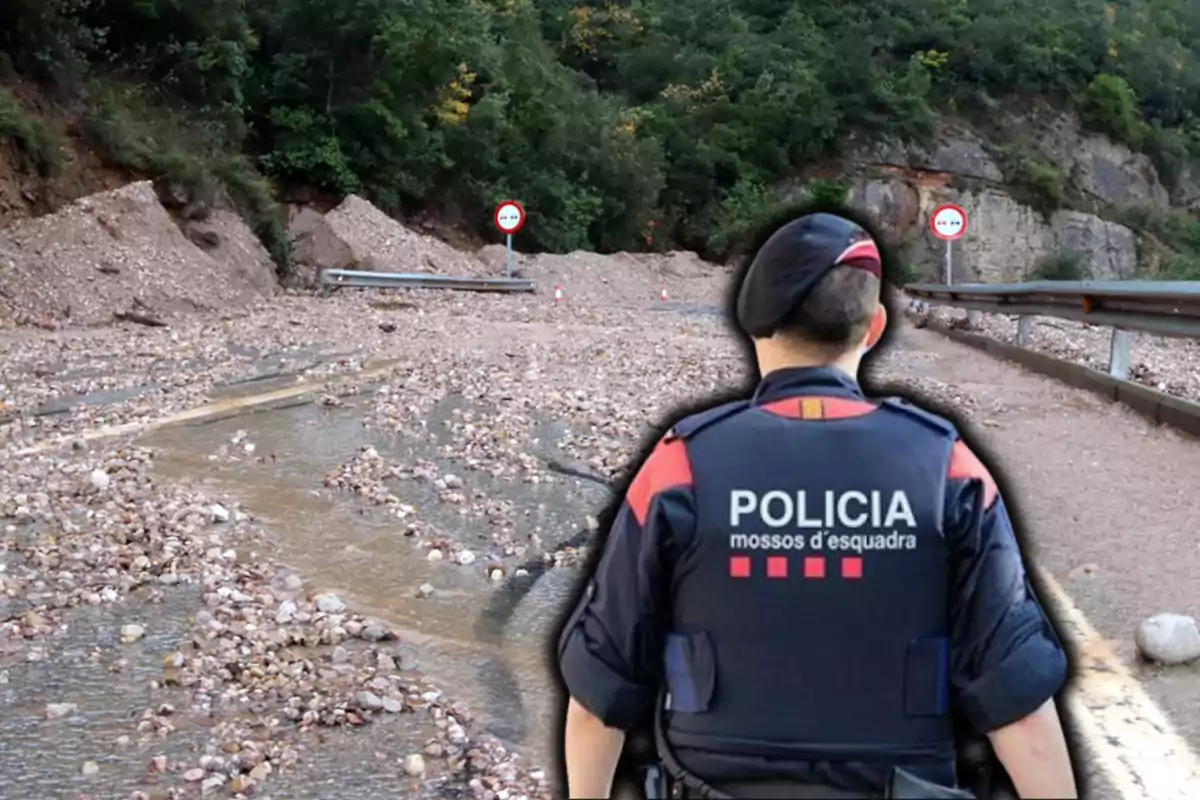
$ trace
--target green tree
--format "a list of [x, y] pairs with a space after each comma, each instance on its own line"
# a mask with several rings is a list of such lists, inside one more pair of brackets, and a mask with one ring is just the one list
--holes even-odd
[[[271, 193], [279, 186], [300, 185], [338, 194], [357, 191], [392, 213], [434, 208], [489, 233], [491, 206], [502, 197], [518, 197], [531, 211], [524, 242], [548, 250], [638, 248], [652, 219], [657, 247], [686, 247], [716, 256], [731, 252], [760, 215], [772, 213], [779, 187], [858, 141], [881, 137], [926, 141], [940, 112], [994, 112], [1007, 96], [1076, 104], [1089, 125], [1152, 156], [1166, 182], [1181, 179], [1200, 158], [1200, 6], [1192, 0], [858, 0], [821, 4], [772, 0], [205, 0], [8, 0], [0, 5], [0, 82], [14, 76], [38, 82], [64, 106], [83, 109], [83, 128], [108, 158], [132, 170], [209, 192], [222, 183], [283, 264], [288, 248]], [[1004, 166], [1026, 200], [1048, 212], [1070, 200], [1061, 173], [1027, 153], [1014, 153]], [[41, 170], [50, 134], [16, 106], [4, 112], [4, 129]]]

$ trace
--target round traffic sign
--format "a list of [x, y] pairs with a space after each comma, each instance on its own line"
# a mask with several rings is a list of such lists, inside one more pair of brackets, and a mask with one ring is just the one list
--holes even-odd
[[498, 229], [505, 234], [513, 234], [521, 230], [525, 223], [526, 213], [520, 202], [513, 200], [505, 200], [498, 205], [494, 214], [494, 221]]
[[965, 234], [968, 226], [968, 219], [965, 211], [959, 205], [948, 204], [937, 207], [931, 218], [931, 227], [934, 235], [943, 240], [948, 241], [957, 240]]

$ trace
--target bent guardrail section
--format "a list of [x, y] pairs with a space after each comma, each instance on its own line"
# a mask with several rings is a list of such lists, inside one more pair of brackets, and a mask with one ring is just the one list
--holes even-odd
[[422, 274], [389, 273], [330, 269], [321, 272], [322, 295], [328, 298], [333, 287], [440, 289], [463, 291], [511, 293], [531, 293], [535, 290], [533, 280], [514, 278], [486, 278], [456, 277]]

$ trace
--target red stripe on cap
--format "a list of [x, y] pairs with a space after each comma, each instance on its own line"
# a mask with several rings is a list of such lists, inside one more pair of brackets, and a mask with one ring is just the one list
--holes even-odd
[[882, 277], [882, 258], [877, 246], [873, 240], [865, 239], [853, 243], [843, 251], [835, 261], [833, 265], [844, 265], [851, 268], [862, 269], [877, 277]]
[[853, 243], [841, 253], [835, 261], [835, 265], [839, 265], [851, 260], [862, 259], [874, 261], [876, 263], [881, 263], [881, 256], [876, 244], [873, 240], [867, 239]]

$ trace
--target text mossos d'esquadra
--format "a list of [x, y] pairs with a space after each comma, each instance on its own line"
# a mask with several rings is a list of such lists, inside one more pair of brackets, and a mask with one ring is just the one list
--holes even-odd
[[730, 545], [732, 549], [811, 550], [825, 549], [858, 552], [869, 550], [907, 550], [916, 548], [916, 535], [900, 529], [917, 529], [917, 522], [909, 499], [903, 491], [878, 491], [816, 492], [775, 490], [762, 493], [738, 489], [730, 492], [730, 526], [734, 531], [754, 526], [751, 531], [730, 534]]

